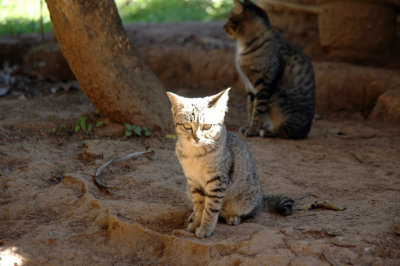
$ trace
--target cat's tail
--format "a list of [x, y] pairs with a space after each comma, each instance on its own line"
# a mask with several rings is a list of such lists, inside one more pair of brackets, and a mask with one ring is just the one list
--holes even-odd
[[283, 215], [289, 215], [293, 213], [296, 209], [296, 203], [295, 199], [291, 198], [281, 195], [264, 195], [263, 198], [263, 209], [264, 211], [277, 212]]

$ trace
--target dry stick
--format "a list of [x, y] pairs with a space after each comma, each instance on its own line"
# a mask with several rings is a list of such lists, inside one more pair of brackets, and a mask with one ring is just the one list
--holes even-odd
[[131, 153], [126, 155], [123, 157], [119, 158], [115, 158], [111, 160], [108, 161], [98, 168], [94, 180], [94, 184], [101, 189], [106, 191], [110, 193], [109, 186], [106, 185], [101, 182], [98, 178], [104, 169], [109, 165], [115, 162], [127, 160], [133, 158], [137, 158], [142, 155], [144, 155], [150, 160], [154, 159], [151, 157], [154, 155], [154, 151], [147, 151], [147, 147], [146, 146], [146, 151], [138, 152]]
[[351, 152], [350, 153], [358, 162], [362, 164], [363, 163], [365, 162], [360, 158], [359, 159], [359, 155], [358, 157], [355, 153]]

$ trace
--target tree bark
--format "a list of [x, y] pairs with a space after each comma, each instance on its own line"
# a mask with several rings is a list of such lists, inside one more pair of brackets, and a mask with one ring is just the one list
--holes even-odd
[[55, 34], [62, 51], [82, 89], [102, 115], [118, 122], [125, 122], [141, 126], [145, 126], [152, 131], [160, 131], [167, 132], [172, 130], [172, 116], [170, 112], [170, 105], [163, 86], [141, 56], [133, 47], [125, 32], [114, 1], [110, 0], [46, 0]]

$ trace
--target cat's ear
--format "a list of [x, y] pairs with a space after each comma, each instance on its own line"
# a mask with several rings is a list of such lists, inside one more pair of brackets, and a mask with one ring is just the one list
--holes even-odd
[[210, 108], [218, 108], [225, 111], [227, 110], [227, 106], [229, 97], [229, 92], [231, 88], [230, 87], [221, 92], [216, 95], [210, 97], [210, 100], [208, 106]]
[[235, 7], [234, 11], [237, 15], [238, 14], [242, 13], [243, 9], [243, 4], [238, 0], [234, 0]]
[[173, 107], [179, 107], [179, 106], [183, 107], [183, 97], [182, 97], [171, 92], [167, 92], [167, 96], [168, 96], [171, 103]]

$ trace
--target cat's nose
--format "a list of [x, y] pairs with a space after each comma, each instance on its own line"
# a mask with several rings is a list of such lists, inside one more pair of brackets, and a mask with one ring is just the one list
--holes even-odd
[[198, 143], [200, 139], [196, 136], [198, 135], [193, 134], [193, 138], [196, 142], [197, 143]]

